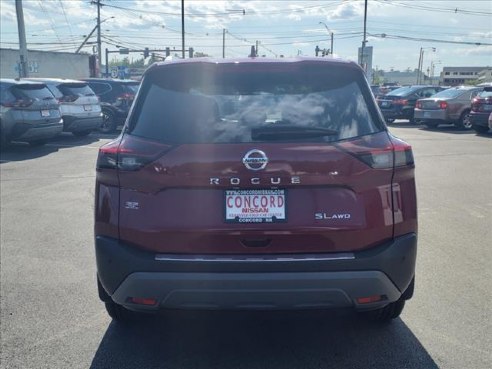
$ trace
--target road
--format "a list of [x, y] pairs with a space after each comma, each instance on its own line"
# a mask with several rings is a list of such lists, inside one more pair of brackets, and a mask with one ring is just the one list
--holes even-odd
[[393, 368], [492, 368], [492, 289], [490, 285], [492, 278], [492, 135], [482, 136], [449, 128], [431, 131], [400, 122], [392, 125], [391, 132], [413, 144], [416, 163], [419, 209], [419, 246], [416, 293], [399, 319], [382, 328], [358, 319], [351, 314], [338, 312], [273, 312], [267, 313], [225, 312], [174, 312], [156, 319], [142, 318], [126, 327], [110, 321], [97, 297], [92, 233], [95, 162], [98, 146], [110, 140], [110, 136], [92, 135], [82, 139], [64, 135], [41, 149], [18, 144], [1, 156], [1, 368], [249, 368]]

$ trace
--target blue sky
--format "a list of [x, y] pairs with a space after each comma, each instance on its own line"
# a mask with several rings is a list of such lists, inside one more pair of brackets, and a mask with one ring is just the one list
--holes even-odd
[[[355, 61], [362, 41], [364, 6], [364, 0], [302, 1], [231, 1], [185, 0], [186, 24], [186, 47], [217, 57], [222, 57], [222, 30], [226, 29], [226, 57], [246, 56], [250, 51], [250, 46], [258, 40], [260, 54], [271, 57], [304, 55], [313, 57], [315, 47], [330, 48], [329, 31], [334, 32], [334, 55]], [[436, 75], [445, 66], [492, 66], [492, 1], [414, 0], [369, 0], [367, 21], [368, 45], [374, 47], [373, 68], [402, 70], [417, 68], [420, 48], [425, 48], [424, 71], [430, 66], [431, 60], [436, 66]], [[137, 49], [162, 49], [167, 46], [181, 49], [181, 1], [141, 0], [100, 0], [105, 5], [101, 12], [102, 19], [108, 19], [102, 24], [103, 49], [117, 50], [116, 45]], [[96, 7], [87, 0], [23, 0], [28, 49], [75, 51], [95, 25]], [[0, 46], [6, 48], [17, 48], [18, 39], [14, 0], [0, 0]], [[82, 50], [91, 53], [92, 44]], [[329, 30], [319, 22], [324, 22]]]

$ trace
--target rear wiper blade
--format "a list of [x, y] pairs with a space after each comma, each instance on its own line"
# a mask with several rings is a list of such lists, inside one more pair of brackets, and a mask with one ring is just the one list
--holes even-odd
[[283, 125], [277, 124], [263, 127], [257, 127], [252, 129], [251, 134], [253, 140], [272, 140], [270, 141], [285, 139], [300, 139], [337, 135], [339, 133], [334, 130], [321, 127], [311, 126], [305, 126]]

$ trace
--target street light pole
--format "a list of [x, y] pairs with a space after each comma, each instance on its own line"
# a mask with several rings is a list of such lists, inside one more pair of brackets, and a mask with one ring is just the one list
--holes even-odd
[[101, 5], [100, 0], [97, 0], [97, 31], [98, 29], [97, 36], [97, 44], [98, 64], [98, 77], [100, 77], [102, 72], [102, 61], [101, 40], [101, 26], [100, 11]]
[[181, 14], [182, 32], [182, 58], [185, 59], [185, 28], [184, 11], [185, 13], [184, 6], [184, 0], [181, 0]]
[[22, 0], [16, 0], [15, 4], [16, 8], [17, 22], [18, 27], [19, 43], [19, 51], [20, 57], [19, 72], [19, 76], [22, 78], [28, 77], [27, 58], [27, 46], [24, 21]]
[[330, 34], [331, 38], [330, 54], [333, 56], [333, 51], [334, 35], [333, 30], [332, 32], [328, 26], [327, 26], [325, 22], [320, 21], [319, 24], [323, 24], [329, 34]]
[[365, 45], [367, 41], [366, 40], [366, 35], [367, 15], [367, 0], [365, 0], [364, 11], [364, 22], [363, 39], [361, 49], [361, 62], [362, 66], [366, 73], [367, 73], [364, 57]]

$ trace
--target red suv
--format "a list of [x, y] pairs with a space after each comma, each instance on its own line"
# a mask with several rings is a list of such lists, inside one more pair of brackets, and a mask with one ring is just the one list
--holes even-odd
[[115, 319], [128, 318], [128, 310], [147, 312], [169, 309], [294, 309], [346, 307], [355, 309], [381, 321], [397, 318], [413, 292], [417, 242], [417, 218], [413, 155], [410, 145], [389, 134], [361, 68], [353, 62], [319, 59], [290, 59], [274, 60], [249, 58], [236, 60], [200, 59], [157, 63], [147, 70], [121, 136], [100, 149], [97, 164], [95, 208], [95, 240], [99, 294], [109, 313]]

